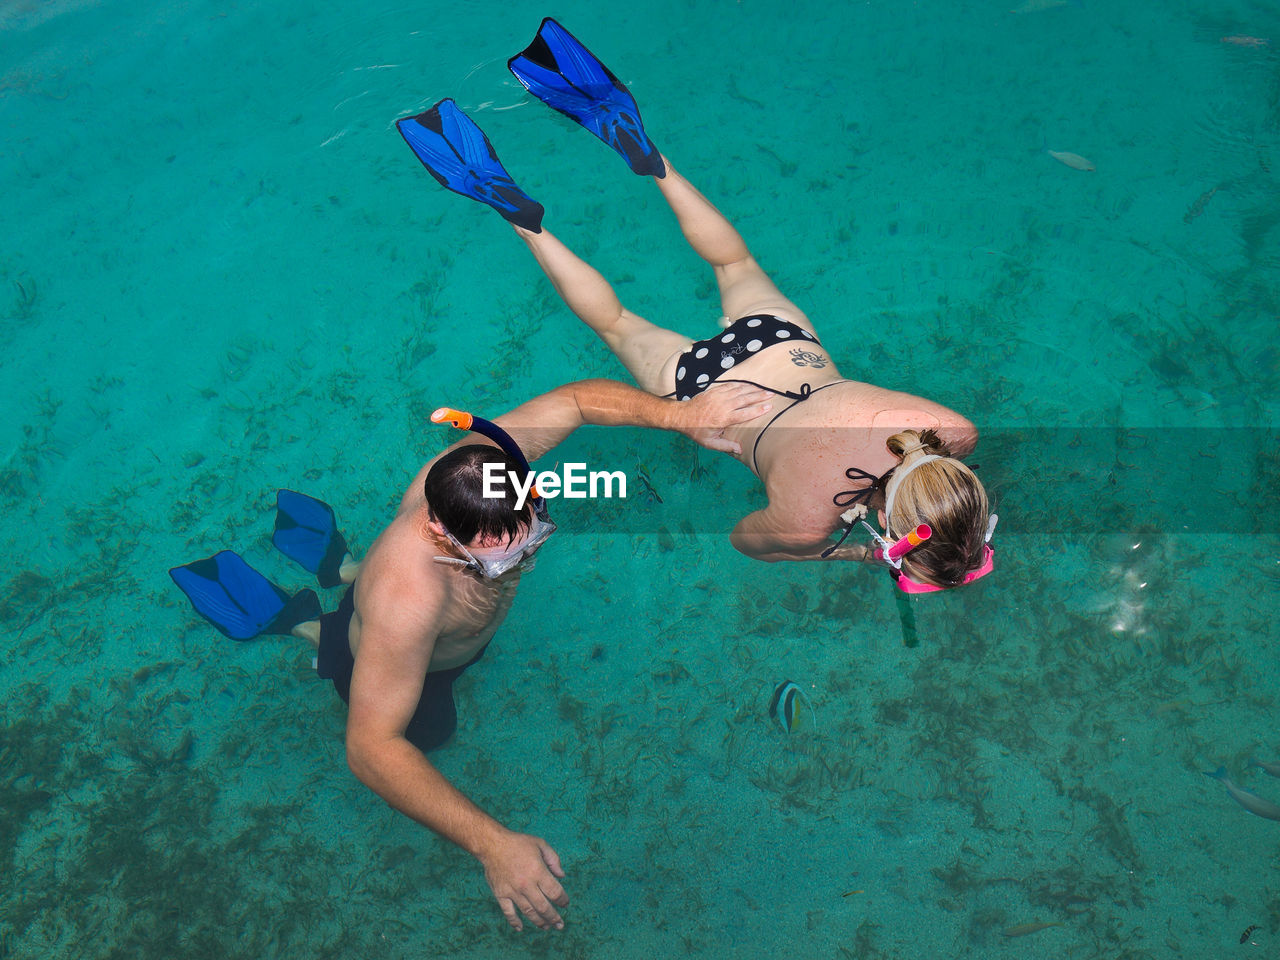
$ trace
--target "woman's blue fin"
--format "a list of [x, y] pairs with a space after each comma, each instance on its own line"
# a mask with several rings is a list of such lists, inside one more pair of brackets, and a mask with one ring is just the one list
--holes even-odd
[[534, 96], [584, 127], [620, 154], [636, 174], [663, 178], [667, 170], [662, 156], [646, 135], [635, 100], [627, 89], [609, 69], [566, 29], [551, 17], [544, 19], [534, 39], [526, 49], [508, 61], [509, 69]]
[[406, 142], [433, 177], [445, 188], [491, 206], [510, 222], [535, 233], [540, 233], [544, 208], [521, 190], [503, 167], [486, 135], [451, 99], [443, 99], [421, 115], [399, 119], [395, 125]]

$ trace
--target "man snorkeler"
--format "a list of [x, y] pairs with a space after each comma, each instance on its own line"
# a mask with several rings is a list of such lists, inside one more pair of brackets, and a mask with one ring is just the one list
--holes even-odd
[[[978, 432], [970, 420], [934, 401], [842, 377], [806, 315], [776, 288], [727, 219], [661, 156], [645, 134], [634, 99], [617, 78], [557, 22], [548, 17], [527, 49], [509, 61], [510, 69], [531, 93], [591, 131], [623, 156], [635, 173], [654, 177], [690, 245], [714, 269], [722, 304], [722, 333], [697, 342], [627, 311], [603, 276], [542, 227], [543, 208], [511, 181], [484, 134], [450, 99], [397, 124], [406, 141], [441, 185], [495, 207], [513, 226], [569, 308], [599, 336], [647, 392], [688, 402], [718, 382], [759, 385], [786, 404], [725, 431], [741, 448], [735, 456], [764, 481], [769, 503], [739, 520], [730, 538], [738, 550], [761, 561], [851, 560], [888, 563], [901, 590], [924, 593], [968, 583], [991, 571], [993, 556], [989, 541], [995, 525], [983, 486], [962, 459], [973, 451]], [[876, 546], [844, 545], [844, 540], [869, 509], [878, 510], [884, 536], [867, 525]], [[828, 538], [843, 526], [838, 545]]]
[[485, 464], [497, 464], [503, 477], [530, 479], [528, 461], [541, 457], [583, 424], [646, 426], [678, 431], [709, 448], [739, 454], [738, 442], [726, 436], [727, 429], [768, 409], [769, 394], [743, 385], [724, 386], [687, 404], [664, 400], [612, 380], [588, 380], [557, 388], [490, 422], [440, 410], [435, 420], [451, 419], [481, 436], [455, 444], [423, 466], [404, 494], [396, 515], [358, 564], [352, 561], [329, 506], [294, 491], [280, 490], [274, 544], [317, 576], [322, 587], [350, 584], [336, 612], [321, 616], [317, 595], [308, 589], [291, 597], [229, 550], [169, 571], [200, 613], [231, 638], [244, 640], [267, 632], [308, 638], [317, 648], [317, 670], [349, 705], [345, 747], [351, 771], [391, 806], [477, 857], [496, 900], [512, 928], [522, 929], [521, 913], [540, 928], [564, 927], [558, 908], [568, 905], [558, 854], [541, 838], [509, 830], [470, 801], [431, 764], [424, 753], [443, 744], [457, 728], [452, 683], [479, 659], [510, 609], [522, 573], [555, 529], [542, 498], [521, 502], [513, 483], [501, 483], [498, 498], [485, 488]]

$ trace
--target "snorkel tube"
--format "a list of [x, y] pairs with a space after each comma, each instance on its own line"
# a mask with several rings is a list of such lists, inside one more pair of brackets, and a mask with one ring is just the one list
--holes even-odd
[[886, 549], [879, 545], [872, 551], [876, 559], [887, 563], [897, 571], [894, 575], [895, 581], [899, 588], [895, 595], [904, 645], [908, 648], [914, 648], [919, 644], [914, 612], [910, 605], [909, 595], [902, 589], [903, 578], [901, 571], [902, 557], [931, 538], [933, 529], [923, 522]]
[[873, 554], [877, 560], [881, 560], [896, 568], [900, 569], [902, 559], [905, 555], [931, 538], [932, 532], [930, 525], [921, 523], [889, 547], [887, 551], [882, 547], [877, 546]]
[[[445, 407], [440, 407], [432, 413], [430, 418], [433, 423], [449, 423], [455, 428], [478, 433], [494, 442], [513, 460], [523, 469], [526, 478], [533, 472], [528, 460], [514, 439], [502, 428], [493, 422], [467, 412]], [[531, 491], [531, 499], [536, 513], [545, 520], [547, 515], [545, 500], [534, 487]]]

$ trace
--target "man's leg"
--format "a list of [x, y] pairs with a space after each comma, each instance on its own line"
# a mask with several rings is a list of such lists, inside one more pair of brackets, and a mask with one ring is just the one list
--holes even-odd
[[321, 633], [321, 620], [311, 620], [295, 625], [292, 629], [292, 634], [296, 637], [307, 640], [318, 650], [320, 645]]
[[518, 227], [515, 231], [526, 243], [541, 267], [568, 307], [599, 336], [624, 365], [642, 388], [659, 396], [671, 393], [674, 388], [674, 359], [690, 347], [692, 340], [658, 326], [624, 308], [614, 290], [601, 274], [571, 251], [545, 228], [538, 235]]
[[[292, 629], [292, 634], [296, 637], [308, 640], [316, 649], [320, 647], [322, 620], [310, 620], [295, 625]], [[351, 559], [350, 554], [347, 554], [339, 570], [341, 582], [348, 585], [353, 584], [359, 572], [362, 562]]]
[[667, 175], [656, 182], [676, 216], [681, 229], [692, 248], [713, 267], [719, 288], [726, 325], [739, 318], [756, 314], [771, 314], [792, 322], [817, 335], [808, 318], [781, 293], [752, 257], [743, 239], [729, 221], [695, 188], [667, 162]]

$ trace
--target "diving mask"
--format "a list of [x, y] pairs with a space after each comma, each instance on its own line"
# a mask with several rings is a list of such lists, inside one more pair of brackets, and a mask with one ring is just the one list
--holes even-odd
[[[990, 573], [993, 568], [994, 551], [989, 544], [999, 517], [992, 513], [988, 519], [980, 566], [967, 572], [961, 581], [949, 587], [944, 587], [915, 581], [902, 570], [903, 559], [909, 552], [928, 540], [933, 534], [928, 524], [921, 524], [896, 541], [891, 543], [863, 519], [862, 524], [869, 532], [877, 545], [873, 552], [875, 557], [893, 568], [895, 581], [899, 589], [909, 594], [932, 593], [970, 583]], [[886, 489], [885, 513], [886, 531], [892, 528], [892, 512], [897, 490], [907, 475], [922, 464], [944, 458], [938, 455], [930, 454], [916, 459], [909, 465], [895, 472]]]
[[[532, 565], [532, 557], [556, 529], [556, 525], [550, 518], [545, 499], [533, 488], [531, 500], [535, 514], [524, 541], [501, 547], [471, 549], [464, 545], [445, 528], [445, 535], [464, 558], [437, 556], [435, 561], [456, 564], [473, 570], [486, 579], [496, 579], [518, 567], [529, 569]], [[520, 466], [527, 477], [532, 471], [527, 459], [517, 443], [504, 429], [493, 422], [466, 412], [448, 408], [438, 408], [431, 416], [432, 421], [438, 423], [448, 422], [458, 429], [468, 430], [481, 434], [494, 442]]]
[[481, 548], [469, 548], [463, 544], [446, 529], [444, 534], [457, 550], [463, 554], [463, 558], [436, 556], [436, 562], [456, 564], [474, 571], [486, 579], [496, 579], [518, 567], [526, 570], [531, 568], [534, 555], [556, 529], [556, 523], [535, 513], [526, 538], [503, 547]]

